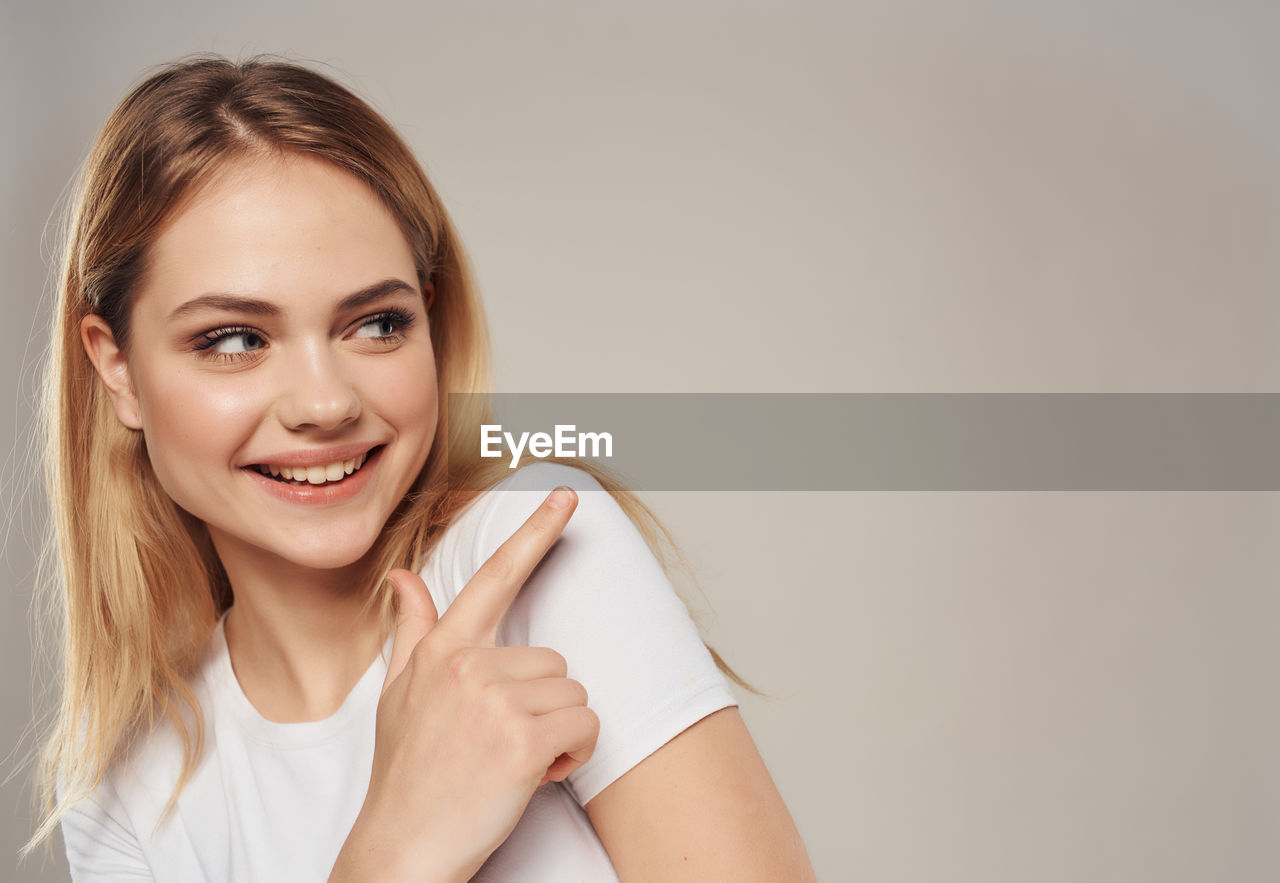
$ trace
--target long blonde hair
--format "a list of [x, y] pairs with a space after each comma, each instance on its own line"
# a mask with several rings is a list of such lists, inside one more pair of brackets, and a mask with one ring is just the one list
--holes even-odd
[[[332, 79], [292, 63], [261, 58], [239, 63], [206, 55], [167, 66], [138, 85], [111, 114], [88, 157], [70, 213], [46, 389], [46, 472], [57, 552], [61, 642], [65, 649], [61, 702], [42, 755], [39, 799], [43, 820], [23, 853], [49, 837], [70, 804], [98, 786], [130, 739], [165, 721], [175, 727], [184, 747], [184, 764], [169, 804], [173, 805], [203, 754], [204, 718], [189, 681], [218, 618], [232, 604], [231, 588], [203, 525], [172, 502], [152, 472], [142, 434], [121, 425], [80, 341], [80, 321], [91, 312], [104, 317], [121, 349], [128, 349], [131, 297], [147, 268], [148, 249], [168, 220], [227, 162], [248, 156], [297, 153], [331, 162], [366, 182], [395, 215], [412, 250], [420, 283], [434, 285], [430, 324], [442, 408], [450, 392], [487, 393], [490, 387], [488, 335], [466, 257], [439, 198], [409, 149], [387, 123], [364, 102]], [[377, 609], [389, 633], [394, 615], [391, 590], [381, 578], [389, 569], [420, 564], [441, 530], [475, 494], [450, 489], [493, 485], [507, 469], [456, 456], [461, 428], [485, 421], [485, 413], [453, 414], [439, 421], [430, 457], [364, 560], [369, 588], [366, 604]], [[592, 472], [621, 504], [666, 565], [675, 549], [666, 532], [640, 501], [599, 470], [577, 463]], [[716, 655], [716, 662], [732, 679], [746, 686]]]

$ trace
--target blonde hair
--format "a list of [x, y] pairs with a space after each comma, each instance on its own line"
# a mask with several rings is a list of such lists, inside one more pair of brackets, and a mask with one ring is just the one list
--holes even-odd
[[[206, 55], [167, 66], [138, 85], [111, 114], [88, 157], [70, 214], [46, 388], [46, 470], [59, 568], [61, 636], [65, 653], [60, 707], [41, 757], [40, 801], [42, 821], [23, 854], [48, 837], [73, 802], [97, 787], [130, 740], [167, 721], [184, 744], [184, 763], [169, 806], [173, 807], [203, 753], [204, 719], [189, 682], [219, 616], [232, 604], [231, 587], [202, 524], [180, 509], [163, 490], [151, 468], [142, 435], [121, 425], [80, 341], [80, 321], [93, 312], [104, 318], [122, 349], [128, 350], [131, 296], [147, 268], [148, 248], [163, 227], [217, 170], [233, 159], [296, 153], [328, 161], [364, 180], [393, 212], [412, 250], [421, 286], [434, 286], [430, 325], [442, 410], [450, 392], [487, 393], [490, 387], [488, 333], [465, 255], [439, 198], [407, 146], [380, 116], [346, 88], [318, 73], [288, 62], [258, 58], [239, 63]], [[503, 465], [455, 456], [463, 427], [486, 421], [484, 396], [468, 396], [476, 412], [441, 418], [426, 465], [366, 556], [367, 609], [376, 608], [389, 634], [394, 616], [392, 593], [382, 577], [389, 569], [419, 564], [440, 532], [475, 495], [454, 489], [492, 486], [507, 471]], [[679, 553], [650, 511], [602, 471], [580, 462], [613, 494], [666, 566]], [[739, 684], [745, 685], [712, 651], [718, 665]]]

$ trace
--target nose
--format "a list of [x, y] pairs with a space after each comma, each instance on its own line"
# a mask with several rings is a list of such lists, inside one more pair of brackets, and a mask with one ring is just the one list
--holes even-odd
[[362, 407], [361, 399], [355, 385], [347, 375], [338, 356], [321, 344], [298, 351], [296, 359], [288, 360], [286, 367], [288, 374], [283, 380], [277, 408], [279, 419], [284, 426], [292, 430], [314, 429], [331, 432], [359, 419]]

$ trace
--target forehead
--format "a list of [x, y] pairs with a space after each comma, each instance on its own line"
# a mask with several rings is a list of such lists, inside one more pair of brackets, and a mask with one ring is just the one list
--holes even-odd
[[317, 159], [288, 155], [240, 161], [227, 166], [191, 196], [158, 236], [149, 252], [146, 275], [134, 301], [134, 310], [163, 314], [190, 298], [215, 291], [275, 301], [285, 308], [336, 300], [377, 280], [394, 277], [417, 283], [413, 254], [394, 217], [370, 187], [350, 173]]

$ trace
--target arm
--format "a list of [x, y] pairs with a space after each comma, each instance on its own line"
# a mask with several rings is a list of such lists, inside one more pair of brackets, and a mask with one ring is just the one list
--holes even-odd
[[734, 705], [734, 699], [679, 598], [634, 526], [609, 495], [583, 473], [560, 466], [530, 466], [510, 482], [509, 501], [524, 495], [526, 502], [500, 504], [490, 513], [476, 555], [483, 556], [537, 498], [536, 492], [519, 493], [543, 471], [544, 481], [571, 484], [580, 491], [580, 511], [513, 605], [506, 626], [510, 643], [553, 646], [568, 659], [570, 673], [584, 684], [602, 725], [594, 757], [564, 782], [585, 809], [623, 880], [715, 879], [770, 880], [814, 879], [796, 829]]
[[712, 714], [692, 726], [615, 781], [586, 805], [587, 811], [622, 880], [691, 881], [730, 879], [737, 881], [816, 880], [797, 830], [736, 708], [729, 707]]

